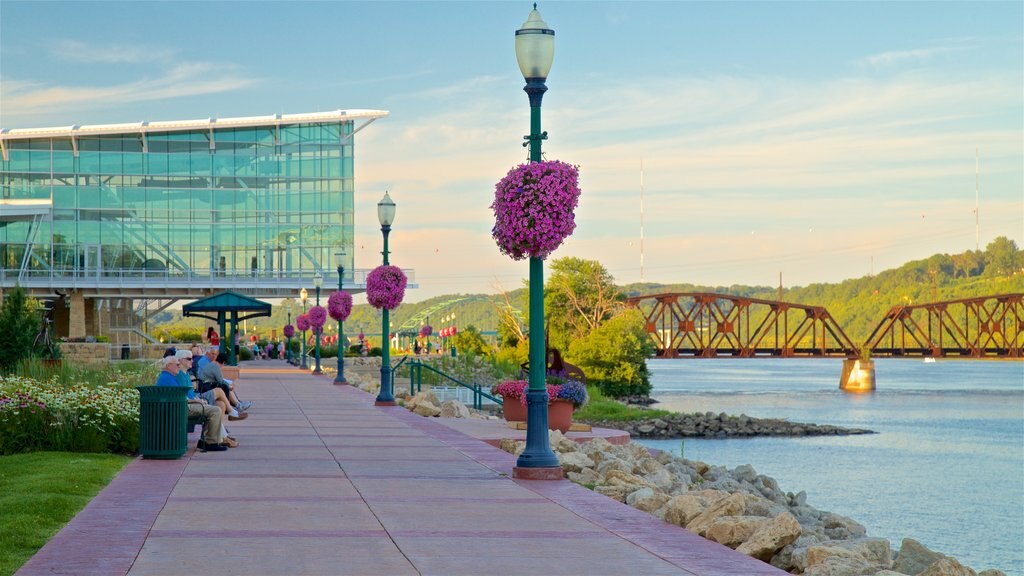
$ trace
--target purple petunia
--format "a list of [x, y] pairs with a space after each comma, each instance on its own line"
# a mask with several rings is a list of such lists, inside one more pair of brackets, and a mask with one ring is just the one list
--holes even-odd
[[333, 320], [344, 322], [350, 314], [352, 309], [352, 298], [350, 294], [344, 291], [336, 291], [330, 297], [328, 301], [328, 312]]
[[429, 337], [433, 332], [432, 326], [428, 325], [424, 325], [421, 329], [419, 333], [421, 337]]
[[311, 327], [315, 329], [321, 328], [326, 321], [327, 315], [327, 311], [321, 306], [317, 305], [310, 308], [307, 314]]
[[376, 268], [367, 275], [366, 282], [366, 294], [367, 300], [374, 308], [392, 310], [400, 305], [404, 297], [404, 293], [407, 283], [407, 278], [399, 267], [388, 265], [383, 265]]
[[545, 259], [575, 230], [574, 212], [580, 195], [578, 180], [578, 167], [559, 161], [546, 161], [519, 165], [512, 169], [495, 187], [495, 199], [491, 206], [496, 216], [492, 234], [502, 252], [517, 260], [531, 257]]
[[295, 333], [295, 327], [290, 324], [286, 324], [283, 329], [284, 336], [289, 339], [293, 337]]
[[305, 314], [301, 314], [296, 319], [296, 326], [300, 331], [304, 332], [310, 328], [310, 322], [309, 317]]

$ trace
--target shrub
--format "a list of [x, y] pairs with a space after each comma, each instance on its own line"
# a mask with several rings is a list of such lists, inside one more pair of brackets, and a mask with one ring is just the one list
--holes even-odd
[[238, 359], [240, 361], [247, 361], [253, 359], [253, 353], [251, 347], [241, 346], [239, 350]]
[[39, 317], [23, 288], [17, 286], [4, 297], [3, 304], [0, 308], [0, 324], [3, 328], [0, 332], [0, 374], [9, 373], [21, 359], [30, 357], [33, 353], [33, 345], [38, 329]]
[[651, 342], [645, 330], [645, 321], [639, 310], [627, 309], [607, 321], [584, 338], [571, 342], [568, 358], [585, 372], [590, 383], [598, 385], [603, 393], [612, 397], [649, 394], [651, 388], [646, 362], [651, 350]]

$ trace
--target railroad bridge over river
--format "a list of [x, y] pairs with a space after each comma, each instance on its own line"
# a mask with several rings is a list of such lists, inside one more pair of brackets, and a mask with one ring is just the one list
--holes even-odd
[[770, 357], [835, 357], [856, 358], [868, 351], [871, 356], [910, 357], [1005, 358], [1024, 358], [1024, 294], [1018, 293], [894, 307], [887, 312], [863, 344], [854, 343], [824, 307], [714, 293], [665, 293], [633, 297], [627, 300], [628, 305], [640, 309], [646, 317], [646, 328], [656, 346], [656, 356], [661, 358]]

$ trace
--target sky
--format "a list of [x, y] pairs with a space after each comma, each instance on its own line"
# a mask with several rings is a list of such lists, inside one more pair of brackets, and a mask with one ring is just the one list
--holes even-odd
[[[1024, 246], [1024, 2], [611, 2], [540, 2], [537, 9], [556, 34], [555, 57], [543, 103], [544, 156], [578, 165], [582, 190], [574, 234], [553, 255], [599, 260], [620, 283], [643, 281], [721, 286], [744, 284], [797, 286], [859, 277], [939, 253], [959, 253], [1003, 235]], [[490, 293], [522, 286], [529, 264], [502, 256], [491, 237], [494, 185], [514, 166], [528, 160], [521, 138], [529, 132], [529, 106], [514, 54], [514, 32], [530, 14], [530, 2], [31, 2], [0, 1], [0, 128], [18, 128], [267, 115], [350, 109], [381, 109], [391, 113], [356, 135], [356, 268], [373, 268], [380, 260], [381, 238], [375, 206], [387, 189], [398, 206], [390, 242], [391, 263], [414, 270], [418, 288], [407, 293], [409, 303], [450, 293]]]

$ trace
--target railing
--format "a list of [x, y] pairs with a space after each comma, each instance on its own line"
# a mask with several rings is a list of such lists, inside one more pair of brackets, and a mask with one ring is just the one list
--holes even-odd
[[[483, 386], [476, 383], [468, 384], [419, 360], [411, 360], [408, 365], [409, 375], [410, 394], [414, 395], [422, 391], [423, 377], [423, 370], [427, 369], [428, 377], [431, 373], [437, 376], [440, 382], [450, 382], [459, 387], [465, 388], [471, 391], [473, 395], [473, 409], [481, 410], [485, 399], [502, 406], [502, 400], [483, 391]], [[395, 366], [395, 370], [404, 363], [404, 360]]]

